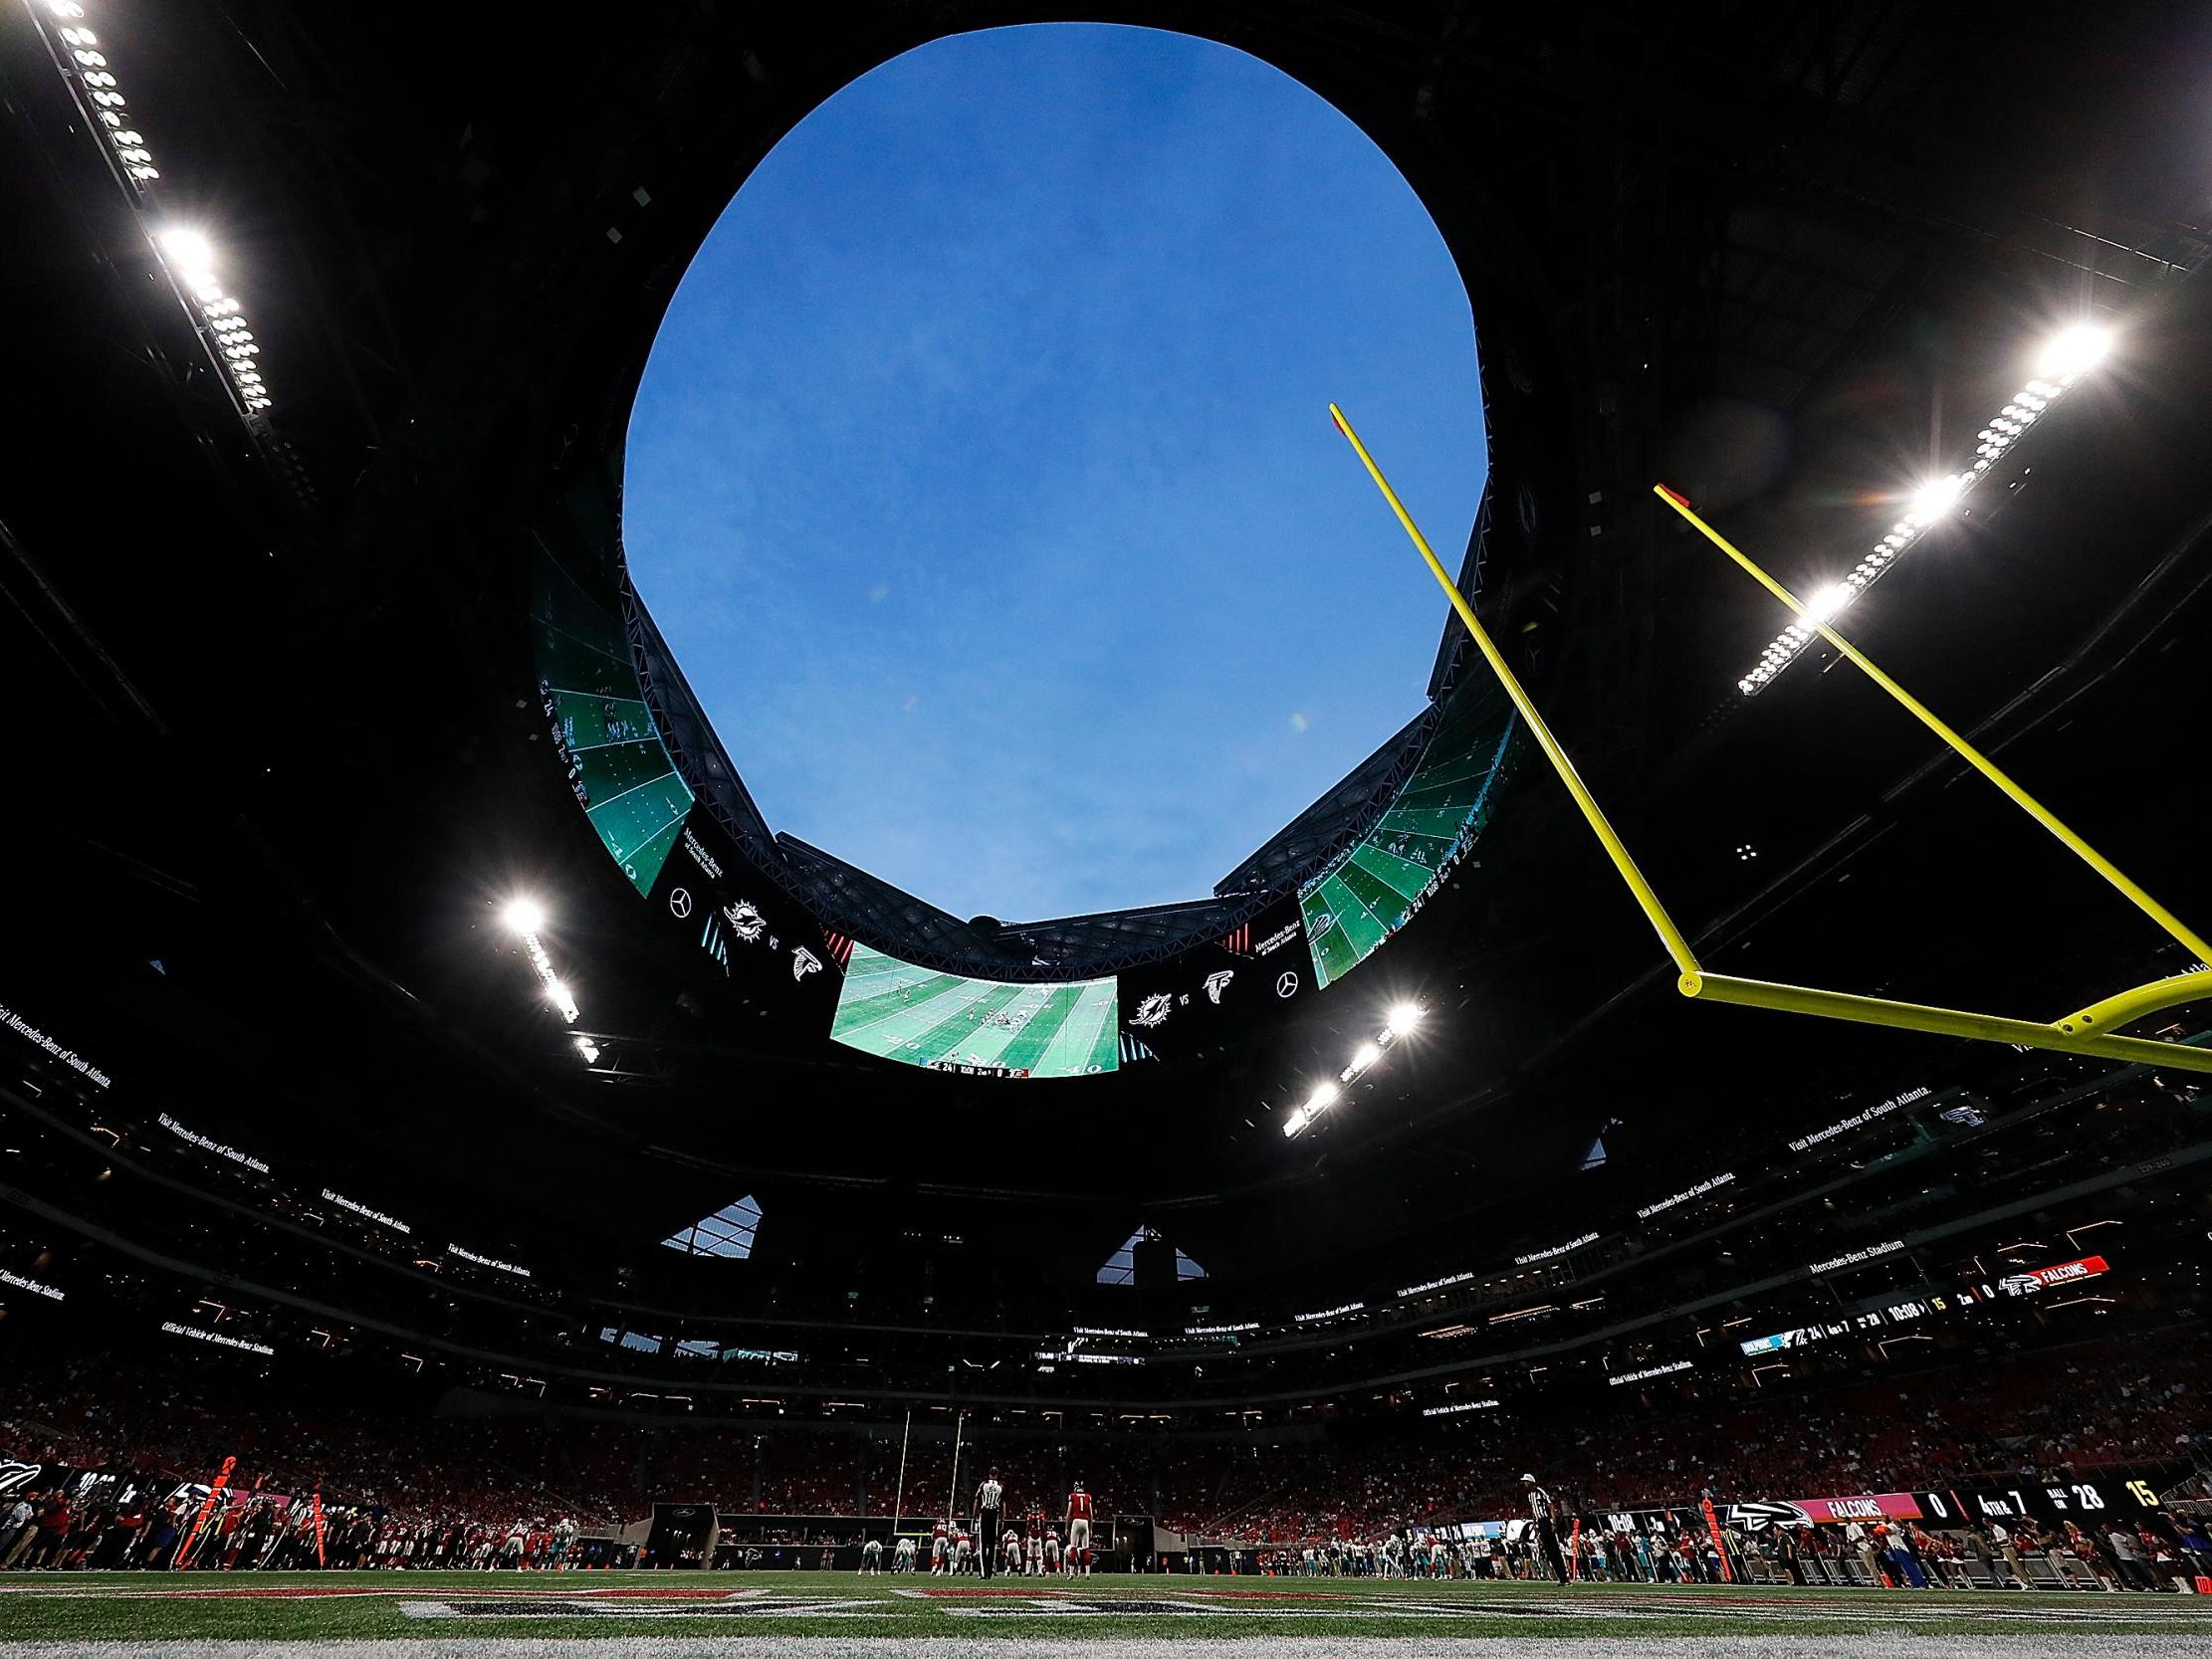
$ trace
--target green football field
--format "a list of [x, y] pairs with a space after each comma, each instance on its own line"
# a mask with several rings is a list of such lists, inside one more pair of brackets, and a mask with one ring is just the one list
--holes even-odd
[[1053, 984], [1012, 984], [935, 972], [856, 943], [847, 969], [831, 1033], [834, 1040], [878, 1056], [920, 1066], [982, 1067], [1034, 1077], [1089, 1076], [1118, 1070], [1118, 995], [1113, 978]]
[[1008, 1642], [1000, 1651], [1120, 1650], [1213, 1652], [1234, 1638], [1240, 1651], [1261, 1655], [1293, 1642], [1315, 1659], [1345, 1647], [1374, 1652], [1566, 1653], [1593, 1659], [1618, 1651], [1757, 1655], [1765, 1659], [1924, 1651], [1930, 1659], [2112, 1655], [2212, 1655], [2212, 1598], [2093, 1593], [1955, 1593], [1730, 1587], [1395, 1582], [1291, 1578], [1138, 1577], [980, 1580], [802, 1571], [521, 1574], [429, 1571], [304, 1574], [0, 1574], [0, 1652], [20, 1643], [43, 1655], [170, 1651], [149, 1644], [195, 1642], [177, 1654], [304, 1654], [329, 1641], [370, 1639], [347, 1652], [404, 1655], [399, 1643], [469, 1643], [514, 1659], [557, 1646], [564, 1653], [819, 1652], [827, 1659], [927, 1659]]

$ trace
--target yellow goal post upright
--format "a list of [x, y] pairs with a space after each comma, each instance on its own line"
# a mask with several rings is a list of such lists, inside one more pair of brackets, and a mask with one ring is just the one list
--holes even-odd
[[2212, 1048], [2115, 1035], [2122, 1026], [2150, 1013], [2212, 997], [2212, 947], [1696, 515], [1678, 494], [1655, 484], [1657, 495], [2025, 812], [2116, 889], [2193, 955], [2197, 965], [2187, 972], [2134, 986], [2049, 1023], [1707, 972], [1515, 675], [1343, 412], [1334, 402], [1329, 411], [1422, 557], [1673, 962], [1678, 990], [1686, 997], [2198, 1072], [2212, 1072]]

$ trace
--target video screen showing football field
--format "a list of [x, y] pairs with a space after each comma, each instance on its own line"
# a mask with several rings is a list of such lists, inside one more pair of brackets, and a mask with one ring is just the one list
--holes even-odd
[[1399, 930], [1430, 889], [1442, 878], [1486, 826], [1495, 804], [1498, 782], [1510, 758], [1516, 728], [1510, 706], [1494, 683], [1461, 689], [1431, 737], [1420, 764], [1367, 836], [1301, 890], [1300, 903], [1318, 986], [1325, 987], [1356, 966]]
[[927, 1068], [976, 1074], [1041, 1078], [1097, 1075], [1119, 1069], [1117, 981], [1111, 977], [1079, 982], [1014, 984], [937, 972], [856, 943], [848, 964], [831, 1033], [833, 1040], [877, 1056]]

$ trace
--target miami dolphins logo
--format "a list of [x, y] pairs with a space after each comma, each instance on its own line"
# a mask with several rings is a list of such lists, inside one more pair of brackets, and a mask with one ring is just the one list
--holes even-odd
[[1129, 1020], [1132, 1025], [1142, 1028], [1155, 1028], [1163, 1024], [1172, 1011], [1173, 1001], [1169, 992], [1157, 992], [1144, 998]]

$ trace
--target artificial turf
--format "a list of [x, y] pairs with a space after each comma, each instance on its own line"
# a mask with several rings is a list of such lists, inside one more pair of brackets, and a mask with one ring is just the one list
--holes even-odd
[[1585, 1585], [1562, 1591], [1548, 1584], [1168, 1577], [964, 1581], [814, 1572], [589, 1572], [558, 1574], [376, 1571], [367, 1573], [250, 1574], [0, 1574], [0, 1642], [130, 1642], [214, 1638], [256, 1643], [377, 1638], [402, 1640], [753, 1636], [984, 1640], [1164, 1638], [1196, 1647], [1233, 1638], [1469, 1638], [1857, 1637], [1853, 1647], [1904, 1637], [2064, 1637], [2055, 1649], [2039, 1640], [2032, 1651], [2212, 1653], [2212, 1598], [2145, 1595]]

